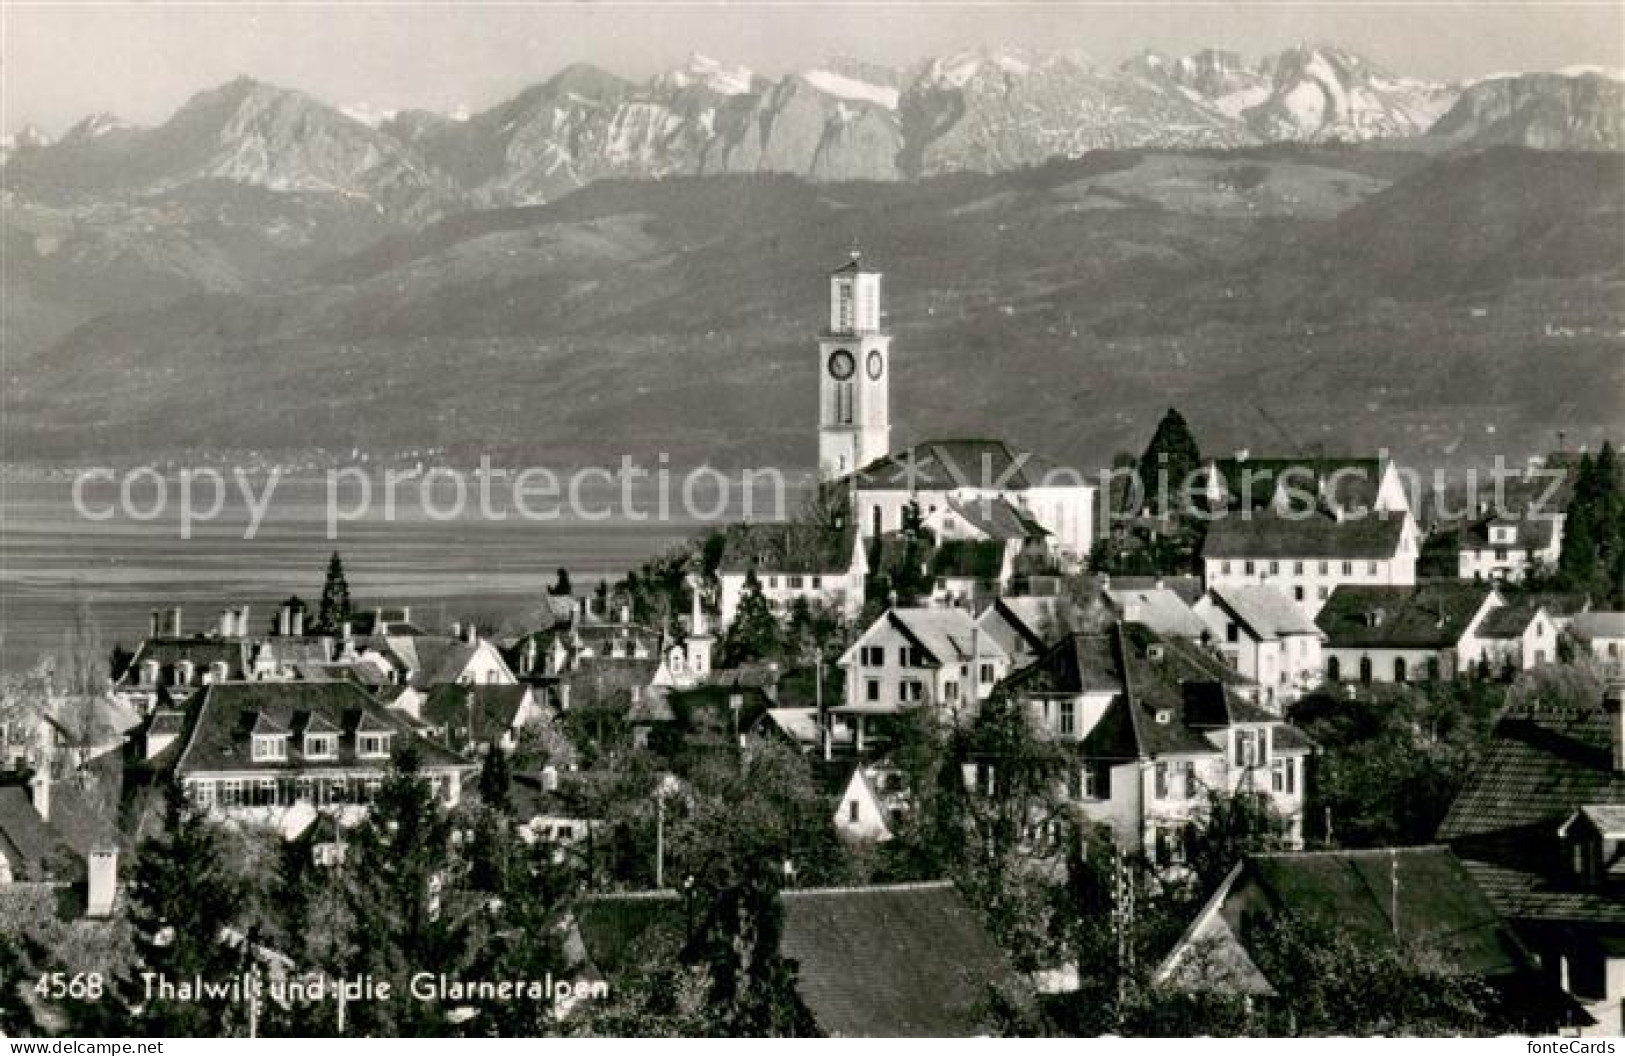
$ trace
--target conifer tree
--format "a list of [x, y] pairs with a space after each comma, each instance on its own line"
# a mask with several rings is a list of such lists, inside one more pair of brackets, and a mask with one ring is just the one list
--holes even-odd
[[335, 550], [330, 557], [317, 617], [317, 629], [327, 633], [336, 633], [352, 616], [352, 605], [350, 593], [341, 557]]
[[781, 628], [773, 614], [754, 570], [747, 573], [738, 609], [723, 638], [721, 652], [723, 665], [730, 666], [772, 655], [781, 647]]
[[[1181, 512], [1182, 492], [1186, 482], [1201, 466], [1201, 456], [1195, 439], [1184, 418], [1176, 409], [1170, 408], [1160, 421], [1138, 465], [1139, 478], [1143, 495], [1142, 503], [1155, 515]], [[1165, 498], [1172, 509], [1164, 509]]]

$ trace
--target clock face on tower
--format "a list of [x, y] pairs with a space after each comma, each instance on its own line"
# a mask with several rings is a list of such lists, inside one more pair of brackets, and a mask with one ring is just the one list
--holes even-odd
[[855, 368], [855, 359], [850, 352], [843, 349], [834, 351], [830, 356], [828, 362], [828, 369], [831, 376], [838, 380], [847, 380], [853, 375]]
[[883, 372], [884, 366], [883, 357], [879, 351], [871, 351], [867, 357], [866, 366], [867, 374], [871, 380], [879, 380]]

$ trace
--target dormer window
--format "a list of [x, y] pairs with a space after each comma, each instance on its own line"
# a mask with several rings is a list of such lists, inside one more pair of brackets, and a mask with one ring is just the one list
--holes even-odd
[[251, 757], [254, 762], [280, 762], [287, 760], [287, 734], [256, 734], [252, 736]]
[[365, 732], [357, 734], [357, 755], [361, 758], [373, 759], [378, 758], [387, 758], [391, 753], [391, 745], [392, 735], [384, 732]]
[[305, 757], [309, 760], [315, 761], [336, 759], [338, 755], [338, 738], [336, 734], [326, 733], [314, 733], [305, 735], [303, 750]]
[[1500, 545], [1509, 545], [1516, 541], [1516, 527], [1508, 525], [1495, 525], [1490, 528], [1490, 539], [1493, 544]]

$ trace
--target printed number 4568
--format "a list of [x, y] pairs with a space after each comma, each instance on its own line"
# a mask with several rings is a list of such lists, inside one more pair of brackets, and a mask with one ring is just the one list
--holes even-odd
[[98, 1000], [103, 996], [104, 988], [103, 976], [99, 973], [76, 973], [71, 975], [61, 972], [42, 974], [34, 988], [35, 995], [48, 1000], [60, 1000], [66, 998], [89, 1000]]

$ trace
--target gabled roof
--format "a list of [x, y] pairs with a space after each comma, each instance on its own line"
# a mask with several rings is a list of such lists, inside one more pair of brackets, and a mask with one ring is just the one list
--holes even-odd
[[1114, 653], [1113, 635], [1073, 633], [1068, 635], [1019, 671], [1009, 676], [1002, 685], [1014, 693], [1044, 695], [1050, 694], [1071, 695], [1123, 691], [1123, 686], [1118, 658]]
[[1327, 646], [1335, 648], [1399, 648], [1442, 649], [1454, 647], [1493, 593], [1491, 586], [1476, 582], [1456, 580], [1424, 581], [1413, 587], [1348, 585], [1337, 586], [1316, 617], [1316, 624], [1326, 635]]
[[1208, 630], [1207, 625], [1193, 611], [1182, 595], [1167, 587], [1124, 588], [1114, 579], [1104, 592], [1114, 609], [1122, 618], [1143, 624], [1163, 635], [1199, 638]]
[[[1556, 526], [1552, 520], [1531, 515], [1505, 515], [1480, 519], [1469, 525], [1462, 532], [1459, 543], [1463, 549], [1486, 550], [1503, 548], [1516, 551], [1548, 549], [1553, 542]], [[1510, 527], [1514, 529], [1514, 539], [1510, 542], [1491, 542], [1491, 530], [1497, 527]]]
[[[1384, 947], [1417, 940], [1458, 970], [1494, 981], [1534, 979], [1534, 963], [1465, 867], [1447, 847], [1435, 846], [1362, 850], [1268, 853], [1246, 856], [1211, 899], [1156, 976], [1200, 987], [1204, 979], [1180, 980], [1181, 962], [1195, 952], [1200, 941], [1222, 934], [1245, 949], [1251, 919], [1290, 917], [1331, 926], [1360, 940]], [[1265, 992], [1290, 990], [1292, 979], [1272, 979]], [[1255, 969], [1259, 959], [1248, 955], [1243, 963]], [[1216, 929], [1211, 926], [1222, 918], [1228, 926]]]
[[1018, 993], [1021, 982], [974, 912], [948, 882], [847, 888], [787, 890], [780, 895], [784, 917], [780, 951], [794, 965], [796, 994], [822, 1034], [832, 1037], [957, 1037], [984, 1034], [993, 1027], [987, 1018], [988, 999], [994, 987], [1005, 993]]
[[70, 859], [73, 853], [57, 831], [38, 814], [33, 806], [31, 789], [24, 785], [0, 786], [0, 853], [13, 863], [18, 879], [37, 880], [52, 878], [53, 865]]
[[1496, 639], [1513, 639], [1521, 637], [1542, 610], [1541, 606], [1521, 601], [1499, 607], [1489, 612], [1479, 626], [1476, 633], [1482, 637]]
[[718, 566], [719, 573], [741, 574], [754, 569], [760, 574], [847, 574], [855, 562], [857, 533], [854, 525], [848, 524], [841, 529], [830, 529], [815, 525], [793, 522], [784, 523], [741, 524], [730, 526], [725, 535], [724, 550]]
[[1380, 560], [1393, 558], [1398, 552], [1408, 519], [1403, 513], [1380, 513], [1338, 520], [1328, 515], [1284, 516], [1271, 513], [1256, 513], [1246, 516], [1235, 514], [1219, 517], [1210, 522], [1201, 553], [1204, 559]]
[[1188, 605], [1194, 605], [1204, 592], [1201, 577], [1193, 575], [1145, 576], [1101, 575], [1100, 580], [1102, 590], [1123, 592], [1165, 590], [1171, 591]]
[[1319, 629], [1300, 606], [1274, 587], [1262, 584], [1215, 585], [1209, 593], [1216, 603], [1250, 631], [1253, 637], [1260, 640], [1273, 640], [1292, 635], [1320, 635]]
[[1001, 439], [949, 439], [925, 441], [870, 463], [855, 474], [856, 488], [865, 490], [944, 491], [965, 488], [1016, 491], [1037, 487], [1077, 485], [1085, 480], [1082, 474], [1031, 452], [1019, 450]]
[[961, 608], [895, 608], [887, 611], [885, 618], [935, 663], [941, 665], [971, 661], [973, 645], [978, 658], [1001, 658], [1006, 654], [991, 636], [980, 634], [970, 613]]
[[183, 776], [195, 773], [274, 768], [294, 772], [305, 763], [302, 744], [296, 738], [289, 746], [286, 764], [254, 763], [247, 734], [262, 717], [288, 731], [319, 716], [340, 728], [338, 760], [310, 763], [315, 767], [379, 766], [379, 761], [357, 759], [355, 735], [362, 730], [395, 733], [397, 750], [410, 740], [417, 746], [424, 766], [472, 766], [460, 757], [416, 735], [409, 721], [392, 713], [353, 682], [248, 682], [215, 684], [207, 687], [197, 708], [190, 735], [174, 768]]
[[468, 685], [442, 684], [431, 687], [421, 709], [422, 718], [430, 725], [450, 729], [470, 728], [469, 736], [477, 743], [493, 743], [515, 727], [521, 705], [531, 691], [527, 685], [477, 684]]
[[1557, 829], [1582, 806], [1625, 807], [1625, 773], [1612, 767], [1611, 718], [1600, 700], [1579, 705], [1543, 703], [1537, 700], [1507, 708], [1494, 727], [1489, 746], [1448, 811], [1437, 834], [1468, 861], [1478, 882], [1501, 911], [1511, 918], [1591, 922], [1625, 928], [1625, 900], [1610, 892], [1581, 889], [1562, 875], [1568, 860], [1557, 840]]
[[213, 664], [221, 661], [227, 665], [230, 679], [242, 679], [249, 662], [249, 640], [245, 639], [193, 636], [178, 638], [149, 638], [143, 641], [119, 681], [119, 686], [130, 687], [139, 683], [142, 668], [148, 661], [156, 661], [160, 664], [161, 681], [167, 684], [171, 678], [175, 665], [183, 661], [191, 661], [196, 675], [208, 672]]
[[1002, 596], [978, 616], [977, 623], [985, 632], [991, 634], [1005, 652], [1012, 657], [1023, 651], [1040, 652], [1048, 647], [1045, 637], [1057, 626], [1057, 613], [1064, 602], [1058, 597], [1016, 597]]

